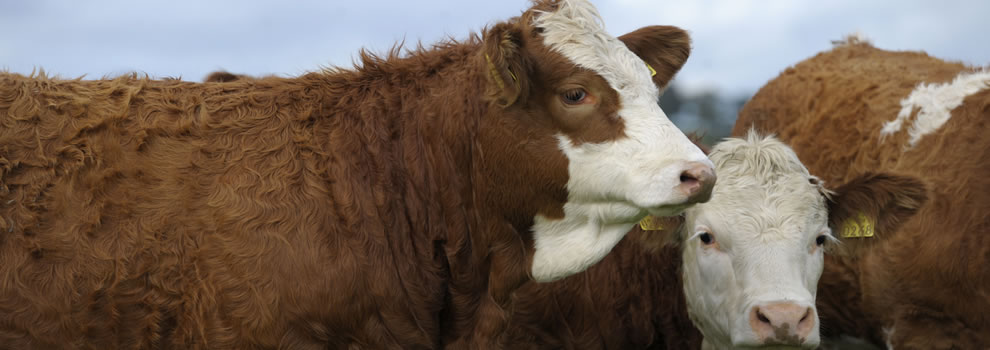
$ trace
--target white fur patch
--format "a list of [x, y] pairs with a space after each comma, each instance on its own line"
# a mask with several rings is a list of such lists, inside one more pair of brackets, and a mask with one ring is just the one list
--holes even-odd
[[637, 214], [640, 210], [627, 206], [603, 204], [597, 206], [591, 205], [578, 205], [567, 203], [564, 208], [565, 218], [561, 220], [550, 220], [538, 215], [534, 219], [533, 231], [537, 233], [534, 240], [535, 251], [531, 273], [534, 280], [538, 282], [549, 282], [581, 272], [602, 259], [632, 227], [635, 223], [604, 223], [596, 212], [611, 213], [615, 211], [626, 211], [630, 217]]
[[540, 13], [534, 20], [534, 25], [543, 29], [544, 45], [556, 51], [576, 65], [599, 74], [618, 94], [621, 106], [617, 114], [624, 122], [626, 137], [610, 141], [577, 145], [565, 135], [558, 135], [559, 147], [568, 159], [568, 202], [564, 205], [565, 217], [559, 220], [550, 220], [537, 215], [533, 229], [535, 253], [531, 272], [537, 281], [549, 281], [582, 271], [604, 257], [634, 224], [650, 212], [671, 215], [680, 213], [687, 198], [677, 187], [680, 183], [680, 175], [688, 162], [712, 163], [666, 116], [658, 105], [659, 91], [645, 62], [628, 49], [622, 42], [605, 31], [599, 13], [587, 0], [561, 1], [556, 11]]
[[908, 97], [900, 102], [901, 108], [897, 116], [894, 120], [885, 123], [881, 131], [881, 139], [900, 131], [905, 123], [916, 109], [918, 110], [914, 123], [909, 130], [909, 148], [914, 147], [921, 138], [936, 131], [951, 118], [951, 112], [962, 104], [965, 98], [982, 90], [990, 87], [990, 70], [981, 70], [981, 71], [962, 73], [949, 83], [939, 84], [930, 84], [922, 83], [917, 86]]

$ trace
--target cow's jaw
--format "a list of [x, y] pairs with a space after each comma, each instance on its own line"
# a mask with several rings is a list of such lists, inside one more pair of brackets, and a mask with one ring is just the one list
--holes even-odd
[[597, 213], [621, 214], [629, 218], [639, 217], [642, 210], [630, 206], [619, 204], [577, 205], [569, 203], [564, 205], [565, 219], [548, 219], [539, 215], [534, 219], [534, 253], [531, 273], [534, 280], [541, 282], [548, 282], [580, 272], [602, 259], [624, 236], [635, 223], [626, 221], [610, 222]]
[[578, 143], [563, 134], [557, 135], [560, 149], [568, 161], [568, 200], [564, 207], [564, 219], [549, 219], [538, 215], [534, 219], [533, 233], [535, 252], [531, 271], [533, 278], [539, 281], [555, 280], [583, 270], [603, 258], [635, 223], [649, 213], [672, 216], [681, 212], [690, 198], [677, 188], [681, 183], [681, 174], [690, 162], [712, 165], [703, 152], [688, 139], [667, 117], [658, 105], [659, 90], [652, 80], [650, 71], [645, 62], [628, 49], [622, 42], [606, 33], [593, 6], [584, 1], [564, 1], [556, 12], [544, 13], [535, 19], [535, 26], [543, 29], [544, 45], [559, 53], [576, 65], [599, 74], [617, 93], [621, 107], [617, 114], [624, 124], [624, 138], [596, 143]]

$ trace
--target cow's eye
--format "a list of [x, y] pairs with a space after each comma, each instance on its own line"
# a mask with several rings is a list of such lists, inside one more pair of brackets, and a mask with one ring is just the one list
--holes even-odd
[[583, 89], [578, 88], [565, 91], [561, 96], [563, 102], [570, 105], [575, 105], [582, 104], [585, 100], [587, 96], [587, 92]]
[[699, 235], [699, 239], [701, 240], [703, 244], [708, 245], [714, 243], [714, 237], [708, 232], [704, 232]]
[[816, 239], [816, 241], [815, 241], [818, 246], [820, 246], [824, 245], [827, 240], [827, 239], [826, 235], [819, 235]]

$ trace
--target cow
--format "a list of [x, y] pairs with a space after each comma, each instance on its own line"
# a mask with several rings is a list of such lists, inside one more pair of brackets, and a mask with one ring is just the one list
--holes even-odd
[[[893, 174], [868, 175], [861, 178], [858, 186], [830, 187], [806, 168], [793, 150], [773, 136], [752, 130], [735, 138], [731, 138], [716, 145], [710, 156], [722, 176], [710, 201], [685, 211], [683, 224], [677, 236], [682, 250], [682, 273], [688, 314], [704, 336], [703, 349], [727, 349], [761, 347], [800, 348], [816, 348], [822, 343], [816, 299], [825, 257], [837, 254], [855, 256], [857, 245], [841, 238], [844, 227], [837, 224], [848, 222], [853, 213], [865, 212], [875, 207], [894, 208], [899, 210], [881, 213], [883, 220], [897, 222], [912, 215], [925, 195], [925, 187], [915, 178]], [[890, 186], [891, 181], [913, 190], [915, 195], [897, 203], [888, 199], [901, 189]], [[833, 211], [834, 203], [844, 204], [847, 211]], [[889, 227], [877, 227], [877, 232], [888, 232]]]
[[[733, 133], [742, 133], [751, 128], [777, 135], [792, 148], [812, 173], [840, 188], [862, 186], [865, 180], [886, 182], [891, 194], [869, 193], [834, 203], [830, 209], [833, 215], [854, 217], [848, 227], [859, 228], [847, 240], [860, 248], [858, 254], [827, 256], [817, 301], [823, 335], [860, 337], [877, 346], [899, 349], [983, 349], [990, 346], [990, 250], [990, 151], [986, 137], [990, 132], [990, 70], [939, 59], [923, 52], [882, 50], [863, 38], [852, 36], [837, 42], [833, 48], [791, 66], [760, 89], [743, 107]], [[912, 178], [925, 187], [924, 191], [903, 181], [883, 180], [889, 174]], [[887, 198], [891, 206], [866, 206], [867, 210], [851, 209], [879, 197]], [[899, 220], [889, 220], [903, 212], [909, 206], [917, 213]]]
[[691, 43], [683, 29], [667, 26], [647, 26], [617, 38], [607, 34], [595, 7], [585, 0], [539, 0], [518, 16], [487, 27], [463, 41], [452, 40], [404, 52], [398, 47], [381, 56], [364, 51], [354, 69], [332, 68], [299, 76], [203, 83], [151, 79], [133, 74], [97, 80], [61, 79], [39, 74], [0, 73], [0, 344], [12, 348], [488, 348], [505, 328], [514, 292], [524, 284], [557, 280], [581, 271], [601, 260], [640, 219], [647, 215], [674, 215], [709, 198], [715, 179], [712, 162], [669, 121], [656, 103], [659, 92], [686, 61]]
[[[924, 187], [917, 179], [891, 174], [863, 179], [860, 186], [829, 190], [821, 180], [810, 174], [790, 147], [771, 136], [754, 132], [717, 143], [709, 154], [719, 176], [710, 201], [686, 209], [682, 217], [658, 218], [634, 228], [607, 258], [584, 272], [549, 284], [528, 284], [515, 292], [510, 327], [501, 343], [506, 348], [546, 348], [609, 349], [613, 348], [724, 349], [761, 347], [814, 348], [821, 344], [815, 300], [825, 254], [856, 254], [854, 241], [847, 247], [838, 235], [841, 229], [830, 223], [847, 221], [848, 214], [842, 211], [828, 212], [829, 203], [844, 203], [848, 197], [856, 201], [846, 208], [880, 206], [904, 209], [885, 213], [885, 220], [899, 221], [913, 214], [917, 203], [888, 203], [886, 199], [904, 188], [889, 186], [891, 180], [920, 192], [917, 201], [923, 200]], [[864, 192], [876, 195], [863, 198]]]

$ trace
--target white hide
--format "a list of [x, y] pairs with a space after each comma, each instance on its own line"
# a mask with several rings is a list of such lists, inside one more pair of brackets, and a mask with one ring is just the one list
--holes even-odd
[[[827, 225], [826, 193], [819, 180], [810, 175], [790, 148], [772, 137], [760, 137], [751, 131], [746, 139], [727, 139], [714, 147], [710, 156], [719, 175], [711, 200], [686, 210], [682, 237], [684, 289], [690, 316], [705, 336], [706, 346], [721, 349], [760, 345], [749, 323], [750, 310], [753, 306], [776, 302], [793, 302], [813, 309], [817, 284], [824, 265], [823, 247], [817, 245], [816, 240], [822, 234], [826, 241], [834, 240]], [[815, 329], [805, 338], [805, 346], [816, 346], [820, 341], [816, 321]], [[714, 238], [711, 244], [704, 243], [700, 237], [706, 231]]]
[[619, 117], [623, 119], [626, 137], [617, 140], [577, 145], [564, 135], [558, 135], [559, 145], [569, 162], [568, 202], [564, 207], [565, 218], [553, 221], [537, 215], [533, 229], [535, 246], [532, 275], [536, 281], [551, 281], [582, 271], [604, 257], [633, 225], [648, 213], [671, 215], [680, 213], [687, 196], [675, 188], [680, 184], [680, 175], [688, 162], [712, 163], [667, 117], [658, 105], [659, 91], [645, 62], [628, 49], [621, 41], [606, 32], [597, 11], [589, 2], [582, 0], [561, 1], [558, 10], [537, 15], [534, 25], [544, 29], [544, 44], [579, 66], [599, 74], [618, 94], [620, 102]]
[[900, 131], [915, 110], [919, 110], [909, 131], [909, 148], [914, 147], [921, 138], [936, 131], [946, 123], [951, 117], [951, 112], [962, 104], [965, 98], [982, 90], [990, 87], [990, 70], [981, 70], [981, 71], [961, 73], [953, 81], [942, 84], [931, 84], [921, 83], [913, 90], [911, 94], [900, 102], [901, 108], [895, 119], [885, 123], [881, 131], [881, 139]]

